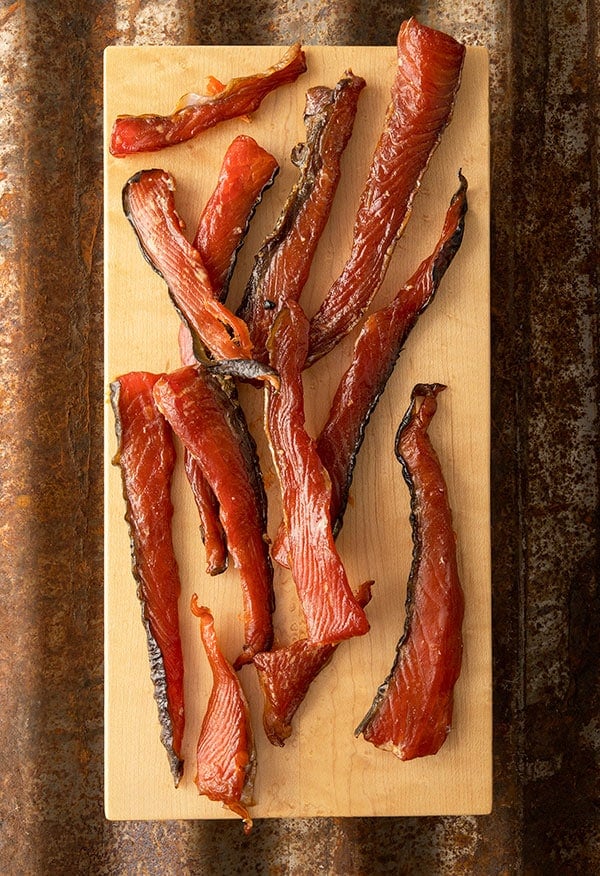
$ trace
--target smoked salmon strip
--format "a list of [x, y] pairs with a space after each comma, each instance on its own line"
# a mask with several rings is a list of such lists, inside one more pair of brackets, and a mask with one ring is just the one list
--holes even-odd
[[237, 254], [242, 244], [251, 220], [264, 192], [274, 181], [279, 169], [276, 159], [249, 136], [241, 135], [235, 138], [225, 153], [216, 186], [202, 212], [194, 239], [193, 245], [198, 251], [209, 277], [214, 293], [220, 301], [224, 301], [228, 292], [229, 282], [235, 265]]
[[220, 650], [214, 626], [214, 619], [209, 609], [198, 604], [197, 596], [193, 595], [191, 606], [192, 613], [200, 618], [201, 639], [212, 671], [213, 683], [201, 727], [196, 750], [196, 770], [195, 781], [199, 794], [207, 796], [210, 800], [219, 802], [243, 819], [245, 834], [249, 833], [252, 827], [252, 820], [247, 809], [253, 804], [252, 794], [256, 770], [256, 757], [249, 708], [238, 675]]
[[123, 189], [123, 209], [134, 230], [143, 253], [152, 268], [165, 280], [174, 305], [192, 332], [215, 359], [251, 358], [252, 350], [248, 329], [243, 321], [234, 316], [218, 299], [200, 255], [183, 234], [183, 223], [177, 212], [174, 199], [175, 181], [169, 172], [159, 169], [151, 169], [138, 172], [128, 180]]
[[306, 94], [304, 118], [306, 141], [296, 146], [292, 154], [292, 160], [299, 170], [298, 178], [291, 190], [275, 226], [257, 254], [238, 314], [249, 326], [255, 357], [263, 361], [268, 361], [266, 346], [269, 333], [277, 312], [289, 300], [298, 301], [308, 278], [312, 262], [323, 230], [328, 220], [341, 175], [340, 161], [352, 133], [360, 93], [366, 84], [364, 80], [348, 71], [333, 89], [322, 86], [312, 87]]
[[225, 390], [223, 383], [203, 365], [183, 367], [161, 377], [154, 386], [154, 398], [158, 407], [188, 451], [196, 459], [218, 502], [220, 519], [225, 532], [229, 554], [239, 572], [243, 598], [244, 644], [235, 668], [251, 661], [255, 654], [271, 647], [273, 639], [272, 615], [274, 608], [273, 573], [266, 530], [266, 498], [256, 455], [255, 443], [248, 430], [244, 416], [234, 397]]
[[232, 79], [225, 85], [210, 89], [213, 93], [209, 95], [187, 94], [182, 97], [173, 113], [166, 115], [149, 114], [141, 115], [121, 115], [116, 118], [111, 132], [109, 148], [112, 156], [121, 157], [142, 152], [154, 151], [186, 141], [221, 122], [255, 112], [268, 94], [283, 85], [293, 83], [307, 69], [305, 55], [300, 44], [296, 43], [290, 47], [278, 62], [263, 72]]
[[[325, 645], [313, 644], [304, 637], [294, 641], [290, 644], [255, 656], [254, 661], [264, 699], [263, 726], [268, 739], [274, 745], [283, 746], [287, 738], [291, 735], [293, 717], [306, 696], [312, 683], [319, 673], [328, 665], [339, 645]], [[370, 600], [373, 581], [366, 581], [359, 589], [357, 599], [363, 609]]]
[[414, 549], [407, 590], [405, 628], [397, 646], [395, 659], [390, 673], [378, 690], [371, 707], [355, 732], [377, 747], [391, 751], [402, 761], [437, 753], [451, 729], [455, 685], [460, 675], [463, 649], [462, 630], [464, 599], [458, 571], [456, 543], [446, 485], [438, 458], [428, 435], [428, 427], [437, 407], [436, 397], [444, 387], [439, 384], [415, 386], [410, 406], [400, 425], [396, 438], [396, 453], [411, 493], [411, 515]]
[[412, 18], [401, 24], [397, 41], [397, 68], [383, 130], [376, 148], [356, 216], [350, 255], [342, 271], [311, 321], [308, 365], [320, 358], [336, 345], [358, 322], [381, 285], [396, 243], [407, 224], [421, 179], [451, 117], [461, 77], [465, 47], [450, 36], [422, 25]]
[[305, 429], [302, 371], [308, 347], [308, 322], [300, 306], [294, 302], [289, 302], [277, 316], [268, 344], [271, 365], [279, 375], [281, 383], [278, 391], [266, 386], [265, 429], [281, 487], [283, 512], [288, 534], [290, 566], [307, 627], [307, 637], [311, 643], [332, 644], [368, 631], [369, 623], [363, 610], [352, 593], [342, 561], [336, 549], [331, 528], [330, 509], [331, 490], [328, 476], [317, 454], [315, 442]]
[[131, 543], [133, 576], [137, 582], [137, 592], [142, 608], [142, 619], [146, 629], [151, 673], [158, 710], [162, 742], [167, 752], [172, 774], [177, 787], [183, 771], [182, 746], [184, 727], [184, 668], [179, 628], [178, 601], [181, 589], [178, 569], [173, 547], [171, 529], [173, 510], [170, 493], [172, 475], [175, 463], [175, 452], [170, 428], [154, 403], [152, 391], [158, 376], [147, 372], [132, 372], [116, 379], [111, 385], [111, 401], [115, 416], [118, 448], [112, 462], [120, 467]]

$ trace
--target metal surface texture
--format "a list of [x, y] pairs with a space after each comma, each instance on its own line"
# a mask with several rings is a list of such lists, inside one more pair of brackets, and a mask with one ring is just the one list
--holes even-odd
[[[124, 0], [87, 2], [0, 2], [0, 262], [1, 544], [0, 685], [0, 871], [9, 874], [386, 874], [592, 873], [600, 871], [598, 768], [600, 733], [598, 674], [598, 94], [598, 1], [438, 0], [429, 3], [355, 2], [196, 3], [191, 0]], [[245, 44], [252, 43], [393, 44], [400, 21], [411, 14], [472, 44], [488, 45], [491, 54], [493, 391], [493, 550], [495, 782], [494, 812], [487, 817], [261, 821], [247, 839], [236, 822], [106, 823], [102, 805], [102, 415], [105, 390], [102, 371], [102, 50], [109, 44]]]

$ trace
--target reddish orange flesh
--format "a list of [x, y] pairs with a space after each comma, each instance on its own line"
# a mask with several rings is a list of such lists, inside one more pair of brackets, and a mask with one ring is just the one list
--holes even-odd
[[201, 639], [212, 671], [213, 683], [197, 744], [195, 782], [199, 793], [214, 801], [219, 802], [242, 818], [244, 822], [244, 832], [249, 833], [253, 825], [247, 808], [252, 805], [252, 794], [256, 765], [253, 736], [248, 705], [238, 676], [219, 648], [212, 615], [208, 608], [199, 606], [195, 594], [192, 600], [192, 611], [200, 620]]
[[426, 431], [437, 407], [436, 396], [443, 387], [438, 384], [415, 387], [411, 406], [398, 431], [396, 450], [410, 488], [415, 549], [408, 588], [406, 626], [397, 648], [396, 657], [390, 674], [379, 689], [372, 706], [356, 731], [377, 747], [390, 750], [402, 760], [436, 754], [451, 729], [455, 685], [461, 672], [464, 598], [458, 572], [455, 537], [446, 486], [439, 461]]
[[[149, 114], [140, 116], [122, 115], [115, 120], [110, 139], [110, 153], [118, 158], [141, 152], [154, 151], [186, 141], [221, 122], [254, 112], [269, 93], [280, 86], [294, 82], [306, 69], [305, 56], [300, 44], [294, 44], [277, 63], [264, 72], [233, 79], [220, 90], [210, 89], [213, 93], [209, 96], [186, 95], [172, 114], [167, 116]], [[182, 105], [189, 101], [189, 105]]]

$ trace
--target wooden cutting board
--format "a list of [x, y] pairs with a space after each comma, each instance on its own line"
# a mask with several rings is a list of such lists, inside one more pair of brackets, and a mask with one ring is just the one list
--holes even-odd
[[[270, 746], [261, 726], [262, 701], [252, 666], [240, 672], [252, 710], [259, 760], [252, 817], [478, 814], [490, 812], [492, 780], [490, 517], [489, 507], [490, 379], [488, 61], [486, 49], [469, 48], [453, 120], [423, 179], [406, 232], [398, 245], [377, 305], [387, 301], [434, 246], [461, 167], [469, 183], [469, 208], [463, 245], [432, 304], [413, 332], [367, 429], [338, 546], [353, 588], [366, 578], [375, 579], [369, 635], [343, 644], [313, 686], [295, 718], [295, 731], [283, 749]], [[105, 488], [105, 806], [109, 819], [205, 819], [234, 817], [219, 805], [199, 796], [193, 783], [195, 746], [210, 687], [210, 676], [200, 642], [198, 622], [188, 609], [193, 592], [213, 611], [223, 651], [232, 660], [241, 645], [241, 598], [235, 569], [217, 578], [207, 578], [195, 507], [180, 468], [173, 488], [175, 542], [182, 580], [180, 608], [186, 675], [185, 774], [176, 791], [161, 743], [139, 604], [133, 579], [119, 470], [110, 464], [116, 449], [113, 415], [108, 402], [108, 382], [128, 370], [167, 371], [178, 367], [177, 318], [162, 281], [144, 261], [121, 207], [121, 190], [128, 177], [142, 168], [163, 167], [175, 175], [177, 204], [192, 236], [202, 205], [212, 190], [225, 149], [238, 133], [248, 133], [277, 157], [282, 170], [259, 209], [238, 262], [230, 299], [236, 305], [261, 241], [273, 225], [297, 172], [289, 158], [292, 147], [304, 139], [303, 116], [305, 89], [316, 84], [334, 85], [348, 67], [366, 79], [353, 137], [344, 157], [342, 183], [302, 301], [310, 316], [348, 254], [355, 209], [388, 102], [396, 55], [395, 47], [307, 47], [308, 74], [268, 97], [250, 122], [234, 119], [194, 140], [159, 153], [114, 160], [105, 148]], [[393, 452], [394, 436], [415, 382], [447, 383], [430, 431], [447, 477], [458, 541], [460, 570], [466, 599], [463, 672], [457, 686], [453, 730], [438, 755], [404, 763], [352, 734], [389, 669], [404, 621], [404, 599], [412, 549], [408, 492]], [[170, 112], [183, 92], [200, 90], [210, 73], [223, 81], [265, 69], [283, 54], [283, 47], [110, 47], [105, 52], [105, 134], [118, 113]], [[349, 359], [351, 338], [305, 374], [308, 429], [315, 434], [325, 419], [335, 386]], [[270, 502], [270, 532], [275, 533], [279, 518], [276, 478], [261, 431], [262, 401], [260, 390], [243, 388], [242, 401], [258, 443]], [[278, 638], [284, 642], [300, 630], [299, 614], [288, 572], [276, 571]]]

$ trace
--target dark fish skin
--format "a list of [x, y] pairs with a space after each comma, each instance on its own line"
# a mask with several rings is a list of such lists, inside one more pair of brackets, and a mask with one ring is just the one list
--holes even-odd
[[221, 90], [213, 96], [186, 95], [172, 114], [165, 116], [150, 114], [137, 116], [125, 115], [118, 116], [112, 127], [109, 149], [114, 157], [124, 157], [141, 152], [152, 152], [189, 140], [220, 122], [252, 113], [257, 109], [268, 94], [280, 86], [294, 82], [307, 69], [305, 55], [299, 43], [291, 46], [278, 62], [263, 72], [233, 79]]
[[254, 267], [246, 287], [243, 300], [237, 313], [248, 324], [256, 358], [264, 362], [268, 361], [266, 346], [269, 333], [278, 310], [289, 300], [298, 301], [308, 278], [313, 258], [330, 213], [341, 176], [341, 158], [352, 133], [359, 97], [365, 85], [365, 80], [348, 71], [332, 90], [320, 85], [307, 91], [304, 118], [306, 141], [293, 149], [292, 160], [299, 169], [298, 179], [291, 190], [274, 229], [264, 242], [256, 257]]
[[[320, 645], [311, 643], [307, 638], [294, 640], [291, 644], [255, 656], [254, 661], [264, 699], [263, 726], [268, 739], [274, 745], [283, 746], [292, 732], [292, 720], [297, 710], [305, 698], [314, 679], [328, 665], [339, 645]], [[361, 585], [357, 594], [357, 600], [363, 609], [371, 599], [372, 581], [368, 581]]]
[[235, 664], [236, 668], [251, 661], [255, 653], [271, 648], [273, 637], [272, 615], [274, 608], [273, 573], [266, 530], [267, 524], [266, 497], [256, 454], [256, 446], [247, 428], [245, 418], [233, 395], [226, 392], [222, 382], [201, 365], [183, 367], [161, 377], [154, 386], [154, 397], [156, 404], [188, 451], [198, 462], [219, 504], [219, 514], [226, 536], [229, 553], [240, 574], [244, 608], [244, 646]]
[[299, 304], [289, 301], [276, 318], [268, 345], [272, 366], [279, 375], [281, 383], [279, 391], [268, 388], [265, 409], [265, 429], [281, 487], [283, 512], [289, 539], [290, 567], [307, 627], [307, 637], [312, 643], [331, 644], [368, 632], [369, 623], [363, 610], [352, 593], [343, 564], [334, 544], [329, 513], [331, 491], [327, 474], [317, 454], [314, 440], [305, 430], [302, 367], [306, 356], [308, 337], [308, 322]]
[[111, 401], [115, 416], [118, 447], [113, 463], [121, 468], [132, 555], [132, 568], [142, 609], [142, 618], [146, 629], [151, 673], [158, 710], [162, 741], [167, 753], [176, 787], [183, 773], [182, 746], [184, 728], [183, 663], [177, 603], [181, 588], [171, 535], [172, 508], [170, 488], [175, 459], [175, 452], [170, 428], [155, 406], [152, 391], [158, 376], [147, 372], [132, 372], [116, 379], [111, 385]]
[[213, 683], [197, 744], [195, 782], [199, 793], [214, 801], [219, 802], [242, 818], [244, 823], [244, 832], [248, 835], [253, 825], [248, 809], [253, 803], [252, 797], [256, 766], [256, 756], [249, 707], [238, 676], [219, 648], [212, 614], [207, 607], [199, 605], [195, 594], [191, 604], [192, 613], [200, 618], [201, 639], [212, 671]]
[[397, 36], [398, 64], [384, 127], [376, 148], [356, 216], [350, 255], [339, 277], [334, 283], [311, 321], [310, 344], [307, 366], [326, 354], [357, 324], [381, 285], [397, 241], [409, 220], [414, 198], [430, 159], [451, 117], [461, 77], [465, 47], [448, 35], [424, 26], [412, 18], [402, 24]]
[[464, 611], [464, 596], [459, 577], [455, 537], [446, 486], [439, 460], [426, 431], [437, 407], [436, 397], [445, 387], [440, 384], [415, 385], [409, 408], [399, 427], [396, 438], [396, 454], [411, 494], [411, 517], [414, 550], [407, 590], [405, 627], [396, 649], [395, 659], [390, 673], [378, 689], [372, 705], [355, 732], [377, 747], [392, 751], [399, 759], [406, 760], [436, 754], [446, 739], [452, 724], [454, 688], [460, 674], [463, 654], [462, 627]]

